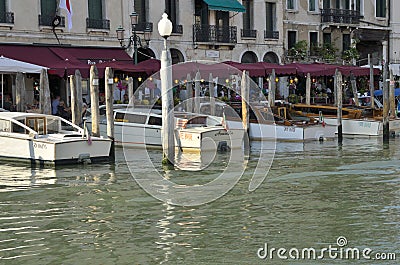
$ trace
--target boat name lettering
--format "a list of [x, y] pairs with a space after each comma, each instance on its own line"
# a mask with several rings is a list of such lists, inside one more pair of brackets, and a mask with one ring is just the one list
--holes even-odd
[[285, 126], [284, 129], [284, 131], [293, 132], [295, 132], [295, 127], [291, 127]]
[[180, 138], [183, 139], [188, 140], [192, 140], [193, 136], [192, 138], [192, 134], [181, 132], [180, 133]]
[[47, 149], [47, 145], [46, 144], [34, 143], [33, 142], [33, 147], [39, 149]]
[[233, 134], [231, 132], [227, 131], [219, 131], [214, 135], [217, 136], [221, 136]]
[[371, 122], [359, 122], [359, 127], [370, 128], [371, 128]]

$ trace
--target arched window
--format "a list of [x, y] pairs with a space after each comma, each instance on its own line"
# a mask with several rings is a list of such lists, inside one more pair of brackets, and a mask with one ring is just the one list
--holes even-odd
[[138, 48], [138, 63], [144, 61], [149, 60], [147, 59], [155, 58], [155, 55], [153, 51], [149, 48]]
[[253, 52], [252, 51], [248, 51], [244, 53], [241, 59], [241, 63], [254, 63], [258, 61], [257, 55]]
[[177, 49], [171, 48], [170, 51], [171, 52], [172, 64], [176, 64], [179, 63], [184, 62], [184, 57], [182, 53]]
[[277, 55], [273, 52], [267, 52], [264, 56], [263, 60], [264, 62], [273, 63], [279, 63], [279, 59]]

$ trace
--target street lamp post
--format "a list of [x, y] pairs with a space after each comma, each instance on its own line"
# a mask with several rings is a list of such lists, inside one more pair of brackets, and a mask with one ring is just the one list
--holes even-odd
[[140, 17], [138, 15], [134, 10], [130, 15], [132, 34], [128, 39], [128, 43], [126, 45], [125, 42], [124, 33], [125, 29], [121, 26], [118, 27], [116, 31], [117, 33], [117, 37], [120, 42], [121, 47], [127, 49], [131, 47], [133, 44], [134, 54], [134, 64], [138, 64], [138, 47], [144, 47], [148, 46], [150, 39], [151, 31], [149, 27], [146, 27], [144, 31], [144, 40], [146, 44], [145, 45], [143, 44], [139, 35], [137, 35], [138, 17]]
[[165, 12], [158, 24], [158, 29], [159, 33], [164, 39], [164, 48], [162, 51], [160, 61], [161, 59], [161, 67], [160, 71], [161, 87], [162, 115], [162, 137], [163, 159], [163, 164], [173, 164], [175, 153], [174, 126], [174, 120], [172, 83], [171, 56], [167, 44], [167, 38], [171, 35], [172, 31], [172, 22], [168, 18], [168, 16]]

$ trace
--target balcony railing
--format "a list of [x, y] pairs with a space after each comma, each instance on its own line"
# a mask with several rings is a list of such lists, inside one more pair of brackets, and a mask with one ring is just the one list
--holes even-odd
[[149, 32], [153, 32], [153, 23], [151, 22], [141, 22], [136, 25], [136, 31], [145, 31], [147, 29], [151, 31]]
[[173, 24], [173, 26], [172, 33], [177, 34], [183, 34], [183, 26], [181, 25]]
[[12, 12], [3, 12], [1, 13], [0, 14], [0, 23], [13, 24], [14, 24], [14, 13]]
[[195, 24], [193, 27], [193, 33], [194, 31], [193, 38], [194, 42], [201, 42], [218, 43], [222, 43], [237, 44], [237, 28], [234, 26], [223, 27], [219, 27], [215, 25], [206, 25]]
[[[52, 23], [54, 19], [54, 16], [50, 15], [40, 15], [38, 16], [39, 20], [39, 26], [52, 26]], [[61, 16], [61, 19], [60, 23], [58, 27], [65, 27], [65, 17]]]
[[244, 38], [256, 38], [257, 34], [257, 30], [247, 29], [242, 29], [241, 32], [241, 37]]
[[279, 39], [279, 31], [273, 31], [265, 30], [264, 33], [264, 38], [267, 39]]
[[86, 21], [86, 27], [90, 29], [97, 29], [110, 30], [110, 20], [104, 19], [97, 19], [87, 18]]
[[321, 22], [324, 23], [331, 23], [350, 24], [359, 24], [360, 22], [360, 12], [356, 10], [336, 9], [322, 9], [321, 12]]

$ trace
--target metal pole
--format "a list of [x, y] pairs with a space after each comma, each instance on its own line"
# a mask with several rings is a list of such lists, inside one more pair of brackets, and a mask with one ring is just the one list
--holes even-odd
[[133, 32], [134, 48], [134, 63], [135, 65], [138, 63], [137, 54], [138, 50], [137, 43], [137, 39], [136, 30], [134, 27]]
[[170, 165], [174, 163], [175, 153], [174, 125], [173, 95], [172, 86], [172, 74], [170, 64], [171, 66], [171, 56], [167, 46], [167, 40], [165, 37], [164, 42], [164, 48], [161, 55], [161, 67], [160, 71], [161, 85], [162, 107], [162, 137], [163, 159], [162, 163], [166, 165]]

